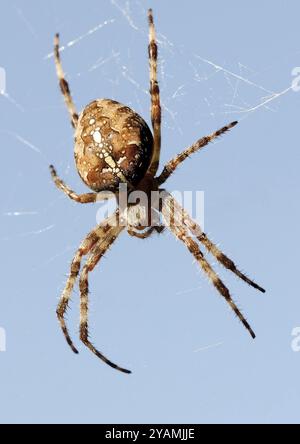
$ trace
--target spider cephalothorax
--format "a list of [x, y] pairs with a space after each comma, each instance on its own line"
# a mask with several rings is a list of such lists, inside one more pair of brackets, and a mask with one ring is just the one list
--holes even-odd
[[[60, 85], [75, 131], [75, 160], [78, 172], [82, 180], [93, 192], [79, 195], [70, 189], [57, 175], [54, 167], [50, 166], [51, 173], [57, 187], [72, 199], [80, 203], [89, 203], [115, 196], [119, 205], [115, 213], [90, 232], [82, 242], [72, 261], [70, 273], [57, 310], [58, 318], [66, 340], [74, 352], [78, 353], [69, 334], [65, 320], [65, 315], [77, 277], [81, 271], [79, 282], [80, 294], [80, 339], [93, 353], [113, 368], [126, 373], [130, 371], [120, 367], [110, 361], [96, 349], [89, 339], [88, 328], [88, 276], [122, 231], [126, 228], [129, 235], [144, 239], [148, 237], [154, 232], [161, 233], [166, 226], [186, 246], [219, 293], [227, 302], [254, 339], [255, 335], [249, 324], [235, 304], [228, 290], [209, 263], [200, 248], [200, 243], [225, 267], [254, 288], [264, 292], [262, 288], [237, 269], [236, 265], [210, 241], [199, 225], [189, 216], [172, 196], [160, 187], [184, 160], [235, 126], [238, 122], [233, 122], [208, 136], [203, 137], [166, 164], [160, 175], [156, 176], [159, 165], [161, 142], [161, 118], [160, 95], [157, 79], [157, 48], [152, 10], [148, 14], [150, 32], [149, 39], [151, 116], [153, 136], [145, 121], [133, 110], [115, 101], [107, 99], [96, 100], [87, 106], [78, 117], [61, 64], [59, 49], [59, 35], [55, 36], [55, 62]], [[121, 205], [125, 186], [126, 190], [125, 204]], [[81, 269], [81, 263], [84, 256], [88, 256], [86, 262]], [[146, 201], [139, 197], [135, 196], [146, 196]], [[152, 200], [153, 193], [156, 197]]]

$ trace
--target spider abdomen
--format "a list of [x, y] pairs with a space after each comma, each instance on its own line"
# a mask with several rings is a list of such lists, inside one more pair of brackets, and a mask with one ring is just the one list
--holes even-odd
[[150, 164], [153, 148], [153, 136], [147, 124], [138, 114], [128, 107], [110, 99], [100, 99], [92, 102], [85, 108], [79, 117], [75, 135], [75, 159], [78, 172], [81, 178], [88, 187], [97, 192], [104, 190], [116, 191], [120, 182], [126, 182], [136, 186], [144, 176]]

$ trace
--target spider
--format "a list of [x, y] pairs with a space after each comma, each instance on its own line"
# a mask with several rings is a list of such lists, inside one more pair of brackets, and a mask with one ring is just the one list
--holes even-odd
[[[50, 166], [51, 175], [57, 187], [70, 198], [80, 203], [91, 203], [114, 196], [119, 204], [122, 196], [120, 190], [123, 184], [130, 190], [125, 211], [121, 211], [120, 204], [114, 214], [95, 227], [85, 238], [80, 245], [72, 261], [70, 272], [57, 309], [58, 320], [66, 340], [73, 352], [78, 353], [69, 334], [65, 319], [65, 315], [75, 283], [79, 275], [80, 301], [80, 341], [106, 364], [126, 374], [131, 372], [113, 363], [97, 350], [89, 339], [88, 320], [89, 288], [88, 279], [89, 275], [120, 234], [126, 228], [129, 235], [143, 239], [147, 238], [156, 232], [161, 233], [166, 226], [188, 249], [218, 292], [226, 301], [253, 338], [256, 337], [251, 327], [232, 299], [229, 291], [207, 260], [200, 248], [200, 244], [225, 267], [251, 286], [262, 292], [266, 291], [247, 277], [236, 266], [207, 236], [172, 196], [161, 187], [177, 168], [186, 159], [234, 127], [239, 122], [233, 122], [208, 136], [202, 138], [168, 162], [164, 167], [161, 174], [157, 175], [159, 166], [161, 143], [161, 116], [160, 93], [157, 78], [157, 63], [158, 51], [152, 9], [148, 12], [149, 32], [149, 46], [151, 117], [153, 134], [144, 120], [133, 110], [115, 101], [107, 99], [98, 99], [86, 106], [80, 115], [77, 114], [68, 83], [65, 78], [60, 58], [59, 35], [55, 35], [54, 50], [56, 70], [59, 82], [75, 133], [75, 161], [78, 172], [82, 180], [93, 192], [78, 194], [66, 185], [58, 176], [54, 167]], [[158, 207], [140, 203], [130, 204], [130, 194], [141, 191], [149, 197], [154, 191], [162, 194]], [[161, 222], [153, 223], [152, 217], [158, 214]], [[81, 262], [86, 255], [87, 259], [81, 270]], [[145, 218], [140, 216], [146, 212]]]

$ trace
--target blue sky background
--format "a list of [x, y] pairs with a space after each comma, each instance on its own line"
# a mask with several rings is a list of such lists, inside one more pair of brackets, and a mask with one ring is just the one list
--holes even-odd
[[[1, 274], [0, 325], [7, 334], [7, 352], [0, 352], [0, 423], [230, 423], [299, 422], [299, 378], [300, 354], [291, 349], [292, 330], [300, 325], [299, 270], [299, 118], [300, 94], [291, 90], [293, 68], [300, 65], [299, 15], [300, 5], [296, 0], [271, 2], [201, 1], [154, 1], [85, 1], [1, 1], [0, 64], [7, 73], [7, 95], [0, 97], [1, 196], [0, 213]], [[82, 346], [77, 357], [66, 346], [56, 319], [55, 310], [74, 253], [81, 240], [96, 223], [97, 205], [81, 206], [70, 201], [52, 185], [47, 166], [53, 162], [63, 178], [78, 192], [86, 191], [73, 165], [73, 135], [57, 84], [53, 61], [44, 57], [51, 52], [54, 33], [60, 31], [62, 44], [77, 40], [63, 52], [63, 62], [78, 110], [95, 98], [110, 97], [133, 107], [149, 122], [149, 113], [146, 9], [153, 6], [159, 39], [160, 63], [159, 74], [164, 111], [162, 163], [200, 137], [235, 119], [241, 124], [216, 144], [186, 162], [168, 183], [168, 190], [205, 191], [205, 227], [210, 236], [252, 277], [267, 289], [266, 295], [260, 294], [217, 266], [220, 273], [257, 334], [254, 342], [197, 268], [188, 252], [169, 233], [142, 242], [122, 235], [91, 276], [91, 336], [98, 347], [113, 360], [133, 371], [131, 376], [120, 374], [100, 362]], [[70, 329], [78, 344], [79, 295], [76, 289], [68, 318]], [[106, 21], [106, 25], [91, 33], [87, 32]]]

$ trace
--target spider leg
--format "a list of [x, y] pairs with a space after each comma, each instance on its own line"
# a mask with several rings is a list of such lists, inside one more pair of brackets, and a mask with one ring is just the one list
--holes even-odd
[[165, 228], [164, 226], [154, 226], [156, 227], [151, 227], [144, 232], [142, 233], [140, 233], [134, 230], [133, 228], [129, 227], [128, 227], [127, 231], [130, 236], [139, 238], [140, 239], [145, 239], [151, 236], [155, 231], [160, 234], [161, 233], [162, 233]]
[[71, 297], [74, 286], [80, 270], [82, 258], [89, 253], [95, 244], [98, 243], [101, 238], [104, 237], [107, 232], [112, 229], [113, 217], [117, 217], [113, 215], [101, 224], [101, 225], [90, 232], [80, 245], [72, 261], [69, 276], [66, 283], [65, 287], [63, 291], [56, 311], [59, 322], [64, 335], [67, 342], [75, 354], [79, 353], [73, 344], [71, 339], [66, 325], [65, 316]]
[[93, 246], [97, 241], [99, 237], [94, 236], [94, 232], [91, 232], [82, 243], [79, 248], [72, 261], [71, 266], [70, 273], [65, 287], [61, 296], [61, 298], [56, 311], [59, 322], [64, 335], [67, 342], [69, 346], [70, 346], [74, 353], [78, 354], [78, 350], [76, 349], [70, 336], [68, 330], [65, 319], [65, 314], [69, 305], [70, 300], [73, 289], [78, 275], [80, 270], [81, 263], [83, 256], [89, 253]]
[[71, 94], [68, 82], [66, 81], [64, 72], [62, 66], [60, 57], [59, 44], [59, 34], [56, 34], [54, 41], [54, 54], [57, 76], [58, 76], [60, 88], [65, 100], [66, 105], [71, 118], [72, 127], [76, 128], [78, 120], [78, 116]]
[[89, 292], [88, 275], [94, 268], [116, 239], [124, 227], [118, 226], [112, 229], [107, 235], [104, 241], [95, 245], [91, 255], [88, 259], [82, 270], [79, 283], [80, 291], [80, 338], [84, 345], [90, 349], [94, 354], [112, 368], [128, 374], [132, 372], [128, 370], [120, 367], [109, 360], [100, 352], [95, 347], [89, 340], [88, 323], [88, 307], [89, 301], [88, 294]]
[[167, 221], [171, 220], [170, 215], [173, 220], [170, 224], [167, 224], [171, 232], [180, 240], [184, 243], [197, 262], [200, 266], [204, 273], [206, 273], [208, 277], [221, 296], [223, 296], [226, 301], [253, 338], [255, 338], [255, 334], [247, 321], [234, 302], [229, 291], [222, 281], [205, 258], [197, 243], [188, 235], [187, 228], [183, 223], [179, 224], [170, 214], [173, 205], [166, 199], [162, 207], [162, 213], [165, 220]]
[[149, 31], [149, 44], [148, 49], [149, 53], [150, 75], [150, 84], [151, 106], [151, 117], [154, 136], [154, 142], [152, 159], [147, 173], [151, 174], [153, 178], [157, 171], [159, 164], [161, 144], [161, 115], [160, 94], [159, 87], [157, 79], [157, 62], [158, 50], [156, 40], [156, 36], [154, 24], [152, 8], [148, 10]]
[[169, 195], [174, 203], [175, 211], [181, 212], [184, 217], [184, 222], [185, 224], [196, 238], [200, 242], [204, 245], [208, 252], [212, 254], [224, 267], [232, 272], [245, 282], [256, 289], [264, 293], [265, 293], [265, 290], [253, 281], [251, 280], [236, 267], [235, 263], [224, 254], [207, 236], [201, 229], [201, 228], [178, 203], [173, 197]]
[[208, 136], [206, 136], [200, 139], [195, 143], [172, 159], [165, 165], [163, 170], [156, 180], [158, 185], [163, 184], [175, 171], [179, 165], [191, 155], [196, 152], [208, 145], [208, 144], [227, 132], [235, 126], [236, 126], [238, 122], [233, 122], [228, 125], [222, 128]]
[[79, 203], [93, 203], [99, 201], [106, 200], [111, 198], [115, 195], [110, 192], [104, 193], [106, 192], [96, 193], [86, 193], [79, 195], [68, 187], [58, 176], [54, 167], [50, 164], [50, 172], [54, 182], [58, 189], [62, 191], [70, 198], [75, 201]]

